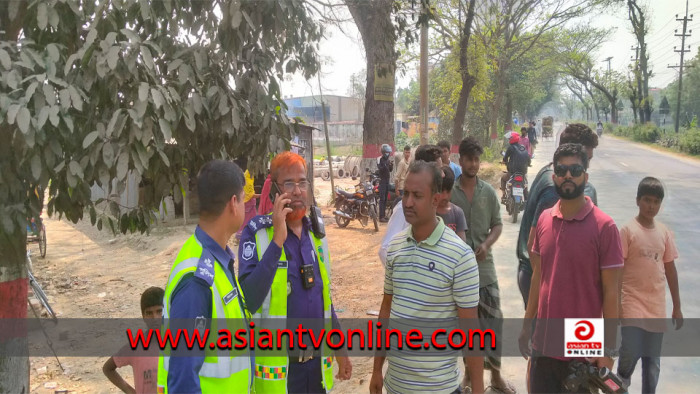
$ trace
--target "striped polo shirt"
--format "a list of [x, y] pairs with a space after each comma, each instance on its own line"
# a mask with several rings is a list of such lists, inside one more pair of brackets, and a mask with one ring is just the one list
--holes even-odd
[[[413, 238], [412, 227], [408, 227], [393, 238], [388, 247], [385, 277], [384, 293], [392, 295], [391, 315], [393, 325], [405, 319], [425, 319], [431, 322], [447, 321], [457, 319], [457, 308], [476, 308], [479, 300], [479, 275], [477, 263], [472, 249], [444, 225], [442, 219], [438, 217], [438, 224], [432, 234], [425, 240], [418, 242]], [[421, 355], [407, 351], [401, 351], [388, 356], [388, 368], [385, 380], [385, 386], [388, 392], [453, 392], [459, 386], [458, 353], [444, 352]], [[430, 336], [426, 335], [423, 341], [428, 342]]]

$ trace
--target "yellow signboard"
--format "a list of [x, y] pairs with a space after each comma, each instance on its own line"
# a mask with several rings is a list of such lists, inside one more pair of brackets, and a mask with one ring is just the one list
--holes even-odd
[[394, 97], [394, 86], [395, 73], [392, 67], [387, 64], [376, 64], [375, 67], [374, 92], [374, 100], [379, 101], [393, 101]]

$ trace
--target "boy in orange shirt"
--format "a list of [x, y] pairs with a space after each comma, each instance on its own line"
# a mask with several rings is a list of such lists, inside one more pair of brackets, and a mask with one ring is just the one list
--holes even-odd
[[664, 195], [664, 187], [658, 179], [646, 176], [639, 184], [636, 199], [640, 214], [623, 226], [620, 231], [624, 261], [621, 297], [621, 318], [638, 320], [623, 320], [622, 339], [618, 369], [619, 376], [629, 384], [637, 362], [641, 357], [642, 361], [642, 393], [655, 393], [660, 371], [660, 352], [665, 326], [662, 319], [666, 318], [665, 287], [668, 283], [673, 303], [672, 319], [677, 330], [683, 325], [677, 273], [674, 261], [678, 256], [672, 233], [661, 223], [654, 220], [659, 211]]

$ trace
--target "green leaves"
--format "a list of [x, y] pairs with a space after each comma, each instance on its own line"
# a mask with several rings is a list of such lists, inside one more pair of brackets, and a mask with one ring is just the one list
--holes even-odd
[[48, 7], [46, 3], [42, 1], [41, 0], [38, 4], [37, 9], [37, 25], [40, 30], [45, 30], [47, 26], [48, 22], [48, 11], [47, 7]]
[[22, 107], [19, 111], [17, 115], [17, 124], [22, 133], [25, 134], [28, 132], [31, 118], [31, 115], [29, 111], [26, 107]]
[[93, 142], [97, 139], [99, 135], [99, 131], [94, 131], [90, 133], [84, 138], [82, 145], [83, 149], [86, 149], [91, 146]]
[[10, 70], [12, 64], [11, 59], [8, 53], [8, 52], [1, 48], [0, 49], [0, 65], [6, 70]]
[[158, 122], [159, 122], [160, 129], [163, 135], [165, 142], [169, 142], [172, 138], [172, 133], [170, 124], [164, 119], [160, 118]]

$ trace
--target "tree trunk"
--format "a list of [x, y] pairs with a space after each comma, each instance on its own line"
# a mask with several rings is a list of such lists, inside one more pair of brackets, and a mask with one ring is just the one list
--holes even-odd
[[504, 94], [505, 90], [505, 78], [503, 70], [501, 67], [505, 67], [505, 62], [502, 62], [498, 67], [496, 74], [496, 82], [497, 86], [495, 98], [492, 108], [490, 116], [490, 137], [493, 143], [498, 137], [498, 121], [502, 104]]
[[[28, 351], [27, 334], [24, 324], [27, 316], [27, 310], [28, 282], [26, 272], [26, 231], [16, 230], [12, 235], [0, 230], [0, 321], [4, 327], [0, 333], [0, 393], [29, 393], [29, 357], [16, 355], [21, 354], [26, 355]], [[3, 215], [9, 215], [8, 205], [1, 208]]]
[[458, 101], [455, 111], [454, 121], [452, 131], [452, 150], [454, 154], [455, 146], [459, 145], [464, 136], [464, 125], [470, 93], [476, 83], [476, 78], [469, 73], [468, 50], [471, 34], [471, 27], [474, 16], [474, 12], [475, 0], [470, 0], [468, 7], [466, 18], [460, 37], [460, 75], [462, 84]]
[[[27, 333], [26, 328], [28, 285], [26, 270], [26, 226], [21, 225], [26, 222], [26, 211], [20, 207], [26, 207], [27, 193], [10, 193], [6, 200], [0, 202], [0, 218], [14, 222], [14, 231], [8, 232], [4, 225], [0, 226], [0, 325], [4, 325], [0, 331], [0, 393], [29, 393], [30, 366], [28, 357], [16, 355], [28, 355]], [[0, 1], [0, 40], [17, 41], [22, 29], [28, 1]], [[12, 147], [8, 144], [0, 144], [0, 167], [12, 174], [19, 174], [17, 164], [13, 159], [14, 155], [10, 151]], [[18, 132], [15, 126], [0, 126], [0, 141], [13, 141], [12, 132]], [[9, 185], [8, 191], [22, 189], [11, 183], [20, 181], [13, 175], [4, 179]]]
[[394, 147], [394, 101], [375, 101], [375, 66], [384, 65], [387, 71], [394, 73], [397, 55], [395, 50], [396, 36], [392, 22], [392, 0], [377, 0], [370, 2], [359, 0], [346, 0], [346, 4], [360, 32], [365, 50], [367, 78], [364, 111], [363, 134], [363, 167], [376, 168], [376, 158], [381, 155], [380, 151], [382, 143]]
[[505, 89], [505, 111], [503, 121], [504, 119], [504, 128], [513, 130], [513, 110], [512, 99], [508, 83]]

